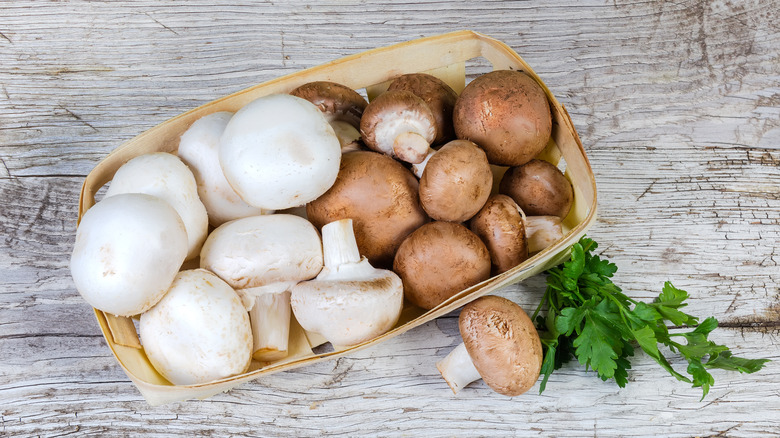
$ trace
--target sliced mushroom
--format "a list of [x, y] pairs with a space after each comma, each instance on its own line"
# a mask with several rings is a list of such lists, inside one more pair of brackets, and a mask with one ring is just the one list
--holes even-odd
[[169, 203], [177, 212], [183, 221], [188, 237], [188, 260], [197, 257], [208, 231], [208, 218], [206, 209], [198, 196], [196, 180], [188, 167], [177, 157], [171, 154], [163, 152], [156, 152], [142, 155], [131, 159], [117, 170], [106, 193], [106, 198], [125, 193], [143, 193], [158, 197]]
[[290, 94], [307, 100], [316, 105], [329, 121], [339, 139], [343, 152], [359, 149], [360, 137], [360, 122], [363, 112], [367, 105], [366, 100], [353, 89], [337, 83], [325, 81], [315, 81], [300, 86], [291, 91]]
[[144, 351], [155, 369], [173, 384], [180, 385], [200, 384], [242, 373], [248, 369], [252, 356], [252, 334], [249, 319], [239, 297], [231, 287], [211, 272], [200, 269], [179, 272], [165, 297], [140, 317], [139, 332]]
[[250, 312], [254, 340], [253, 357], [261, 362], [281, 359], [287, 355], [290, 309], [290, 288], [298, 282], [316, 277], [323, 265], [321, 241], [316, 229], [306, 220], [297, 216], [282, 214], [274, 214], [240, 219], [223, 224], [211, 233], [205, 243], [201, 253], [200, 266], [213, 272], [225, 281], [238, 292]]
[[131, 316], [144, 312], [158, 302], [166, 293], [187, 254], [187, 234], [180, 216], [168, 203], [155, 196], [135, 193], [117, 195], [101, 200], [84, 214], [78, 227], [73, 251], [70, 262], [71, 273], [77, 289], [83, 298], [95, 308], [114, 315]]
[[219, 159], [226, 179], [244, 201], [253, 206], [270, 210], [278, 210], [302, 205], [318, 197], [332, 185], [338, 173], [341, 151], [340, 144], [332, 128], [318, 108], [309, 101], [294, 96], [277, 94], [259, 98], [242, 107], [229, 121], [220, 140]]
[[195, 121], [181, 137], [177, 153], [179, 157], [191, 170], [197, 183], [198, 194], [208, 213], [209, 223], [215, 227], [234, 219], [258, 215], [271, 212], [250, 205], [243, 201], [226, 180], [219, 162], [218, 154], [221, 136], [233, 113], [229, 112], [217, 112], [205, 116]]
[[429, 220], [425, 212], [419, 205], [418, 182], [412, 174], [398, 162], [385, 155], [368, 151], [355, 151], [343, 155], [340, 169], [337, 180], [328, 191], [317, 199], [309, 203], [306, 209], [308, 218], [318, 229], [328, 223], [341, 219], [352, 218], [359, 252], [367, 257], [372, 265], [383, 268], [391, 266], [395, 253], [402, 240], [413, 231]]
[[464, 306], [459, 318], [459, 327], [463, 342], [444, 359], [437, 363], [437, 367], [452, 390], [456, 393], [471, 382], [482, 378], [489, 387], [500, 394], [510, 396], [520, 395], [532, 387], [538, 379], [541, 369], [543, 355], [539, 336], [531, 320], [520, 306], [504, 298], [496, 296], [483, 296]]
[[424, 309], [432, 309], [459, 292], [489, 278], [491, 265], [489, 253], [482, 241], [464, 226], [449, 222], [431, 222], [421, 227], [412, 233], [403, 241], [396, 254], [393, 269], [403, 280], [405, 297], [414, 304]]
[[554, 165], [546, 161], [535, 159], [521, 166], [509, 168], [504, 175], [499, 186], [499, 192], [509, 196], [530, 216], [557, 216], [563, 219], [568, 215], [573, 202], [573, 189], [571, 184], [562, 172]]
[[432, 143], [436, 145], [443, 144], [455, 138], [455, 134], [452, 120], [454, 106], [458, 96], [452, 88], [443, 81], [432, 75], [423, 73], [413, 73], [399, 76], [393, 80], [389, 86], [387, 91], [402, 90], [411, 92], [423, 100], [431, 110], [436, 120], [436, 136]]
[[354, 235], [351, 220], [344, 219], [322, 226], [323, 237], [324, 267], [316, 279], [299, 283], [292, 288], [291, 305], [297, 320], [305, 330], [321, 334], [335, 346], [352, 346], [371, 339], [390, 330], [398, 320], [403, 306], [403, 286], [400, 278], [393, 272], [372, 267], [366, 258], [360, 256]]
[[429, 216], [436, 220], [456, 222], [466, 221], [477, 213], [489, 197], [493, 182], [493, 175], [485, 154], [479, 147], [467, 140], [455, 140], [443, 146], [428, 159], [419, 182], [420, 203]]
[[386, 91], [375, 98], [366, 108], [361, 119], [360, 129], [365, 145], [371, 149], [409, 163], [418, 163], [423, 160], [436, 134], [436, 119], [431, 111], [422, 99], [407, 91]]
[[544, 91], [534, 79], [521, 72], [509, 70], [497, 70], [478, 77], [468, 84], [459, 97], [455, 105], [453, 118], [455, 130], [458, 138], [471, 140], [484, 149], [491, 164], [510, 166], [519, 166], [529, 161], [541, 152], [546, 146], [551, 135], [552, 119], [549, 104]]

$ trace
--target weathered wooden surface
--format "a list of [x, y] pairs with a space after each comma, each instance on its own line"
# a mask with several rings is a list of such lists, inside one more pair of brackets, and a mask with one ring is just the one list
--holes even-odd
[[[375, 435], [736, 436], [776, 436], [780, 431], [780, 111], [780, 1], [633, 1], [533, 3], [497, 1], [485, 2], [235, 2], [229, 6], [203, 1], [155, 2], [144, 0], [124, 2], [1, 0], [0, 5], [0, 277], [0, 436], [121, 435], [253, 435], [268, 436]], [[544, 395], [498, 396], [480, 382], [453, 396], [433, 365], [460, 341], [453, 314], [353, 356], [272, 376], [208, 399], [150, 408], [114, 361], [101, 336], [91, 310], [75, 292], [67, 265], [75, 230], [78, 193], [83, 178], [102, 157], [125, 140], [187, 109], [262, 81], [371, 48], [463, 28], [477, 30], [506, 42], [531, 64], [570, 112], [598, 177], [600, 218], [590, 233], [620, 268], [617, 281], [635, 298], [652, 298], [667, 279], [692, 293], [690, 313], [717, 316], [722, 326], [712, 336], [741, 355], [774, 359], [761, 373], [745, 375], [715, 371], [716, 384], [703, 402], [698, 391], [676, 382], [644, 355], [636, 356], [629, 386], [621, 390], [572, 365], [554, 374]], [[502, 291], [529, 310], [541, 296], [542, 278]]]

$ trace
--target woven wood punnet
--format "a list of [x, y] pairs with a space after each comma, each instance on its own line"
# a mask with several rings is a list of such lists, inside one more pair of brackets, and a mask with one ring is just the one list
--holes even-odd
[[282, 360], [270, 363], [253, 362], [248, 373], [200, 385], [174, 386], [155, 371], [144, 353], [131, 318], [117, 317], [95, 309], [96, 317], [109, 346], [124, 370], [150, 404], [155, 405], [193, 398], [205, 398], [262, 376], [342, 356], [393, 337], [447, 313], [481, 296], [495, 291], [507, 285], [521, 281], [559, 263], [568, 257], [569, 249], [595, 220], [596, 208], [596, 184], [588, 159], [566, 109], [559, 103], [529, 65], [506, 45], [496, 40], [471, 31], [459, 31], [367, 51], [269, 81], [208, 103], [169, 120], [139, 135], [112, 152], [89, 173], [83, 185], [80, 198], [79, 219], [95, 202], [95, 193], [110, 180], [119, 167], [132, 158], [145, 153], [160, 151], [176, 152], [180, 135], [198, 118], [217, 111], [235, 111], [256, 98], [273, 93], [286, 93], [304, 83], [323, 80], [337, 82], [357, 90], [365, 89], [370, 98], [381, 92], [393, 77], [406, 73], [425, 72], [441, 78], [459, 93], [465, 86], [468, 60], [484, 57], [495, 69], [512, 69], [525, 71], [539, 83], [547, 95], [552, 110], [553, 122], [552, 136], [549, 144], [539, 157], [555, 164], [565, 161], [565, 174], [574, 187], [574, 206], [564, 222], [564, 238], [509, 271], [460, 292], [434, 309], [427, 311], [408, 305], [403, 311], [400, 321], [390, 332], [356, 346], [344, 348], [337, 347], [330, 353], [314, 354], [311, 349], [325, 342], [321, 337], [304, 331], [293, 318], [291, 322], [289, 356]]

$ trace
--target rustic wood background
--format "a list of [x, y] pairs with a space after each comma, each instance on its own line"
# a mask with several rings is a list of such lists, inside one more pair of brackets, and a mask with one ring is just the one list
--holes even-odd
[[[780, 1], [627, 1], [487, 2], [243, 1], [214, 7], [215, 1], [59, 1], [1, 0], [0, 5], [0, 335], [0, 436], [125, 435], [252, 435], [263, 436], [386, 435], [444, 436], [511, 435], [567, 436], [777, 436], [780, 432], [780, 21]], [[657, 294], [666, 279], [691, 293], [690, 313], [716, 316], [722, 323], [712, 338], [733, 347], [735, 354], [775, 360], [754, 375], [713, 371], [717, 383], [703, 402], [698, 391], [674, 380], [644, 354], [636, 356], [628, 387], [622, 390], [573, 364], [554, 374], [545, 393], [509, 398], [495, 394], [480, 381], [454, 397], [433, 364], [460, 341], [454, 313], [350, 357], [271, 376], [211, 398], [150, 408], [120, 369], [105, 344], [89, 306], [78, 296], [69, 274], [68, 261], [75, 231], [79, 187], [91, 167], [124, 141], [188, 109], [259, 82], [379, 46], [468, 27], [506, 42], [531, 64], [571, 114], [598, 178], [600, 218], [589, 234], [602, 244], [603, 253], [620, 265], [617, 280], [631, 296], [647, 300]], [[501, 292], [530, 310], [540, 300], [543, 279], [535, 278]]]

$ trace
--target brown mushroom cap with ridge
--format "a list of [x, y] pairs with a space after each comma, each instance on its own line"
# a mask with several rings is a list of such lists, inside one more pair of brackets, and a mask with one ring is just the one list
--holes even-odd
[[467, 140], [455, 140], [446, 144], [433, 154], [426, 164], [419, 183], [420, 203], [431, 218], [442, 221], [463, 222], [475, 215], [489, 198], [493, 182], [493, 175], [485, 154], [478, 146]]
[[328, 223], [342, 219], [352, 219], [359, 251], [376, 267], [388, 267], [392, 265], [395, 253], [404, 238], [429, 220], [425, 212], [419, 205], [418, 183], [413, 174], [400, 163], [385, 155], [368, 151], [357, 151], [343, 154], [338, 175], [334, 184], [324, 195], [306, 205], [307, 218], [318, 228]]
[[396, 90], [385, 92], [376, 97], [366, 108], [361, 119], [360, 130], [364, 143], [370, 149], [410, 163], [419, 163], [424, 159], [436, 134], [436, 119], [426, 103], [421, 98], [408, 91]]
[[523, 219], [515, 202], [507, 195], [495, 194], [490, 197], [482, 209], [470, 220], [470, 228], [486, 245], [491, 257], [493, 275], [498, 275], [525, 261], [529, 255], [528, 243]]
[[473, 141], [485, 150], [491, 165], [519, 166], [529, 161], [541, 152], [546, 146], [551, 134], [552, 120], [550, 108], [545, 92], [533, 78], [521, 72], [510, 70], [497, 70], [478, 77], [468, 84], [462, 92], [455, 105], [453, 119], [457, 137]]
[[557, 167], [546, 161], [534, 159], [524, 165], [508, 169], [501, 180], [498, 192], [510, 196], [525, 213], [530, 216], [557, 216], [563, 219], [567, 216], [573, 202], [573, 189], [571, 183]]
[[399, 76], [393, 80], [389, 86], [388, 90], [402, 90], [409, 91], [424, 100], [431, 110], [436, 120], [436, 136], [432, 144], [443, 144], [455, 138], [455, 134], [452, 119], [454, 106], [458, 96], [456, 92], [442, 80], [432, 75], [424, 73], [412, 73]]
[[326, 116], [330, 120], [337, 120], [346, 122], [356, 128], [359, 128], [362, 115], [368, 103], [361, 95], [354, 90], [338, 83], [325, 81], [316, 81], [307, 83], [296, 88], [288, 94], [308, 100], [319, 108]]
[[403, 280], [405, 297], [414, 304], [424, 309], [432, 309], [457, 293], [490, 277], [490, 256], [484, 244], [477, 236], [462, 225], [450, 222], [431, 222], [415, 230], [403, 242], [396, 253], [393, 269]]
[[521, 307], [509, 300], [496, 296], [484, 296], [466, 305], [459, 316], [459, 327], [463, 341], [475, 367], [487, 385], [497, 393], [510, 396], [520, 395], [532, 387], [539, 378], [543, 357], [540, 339], [532, 321]]

